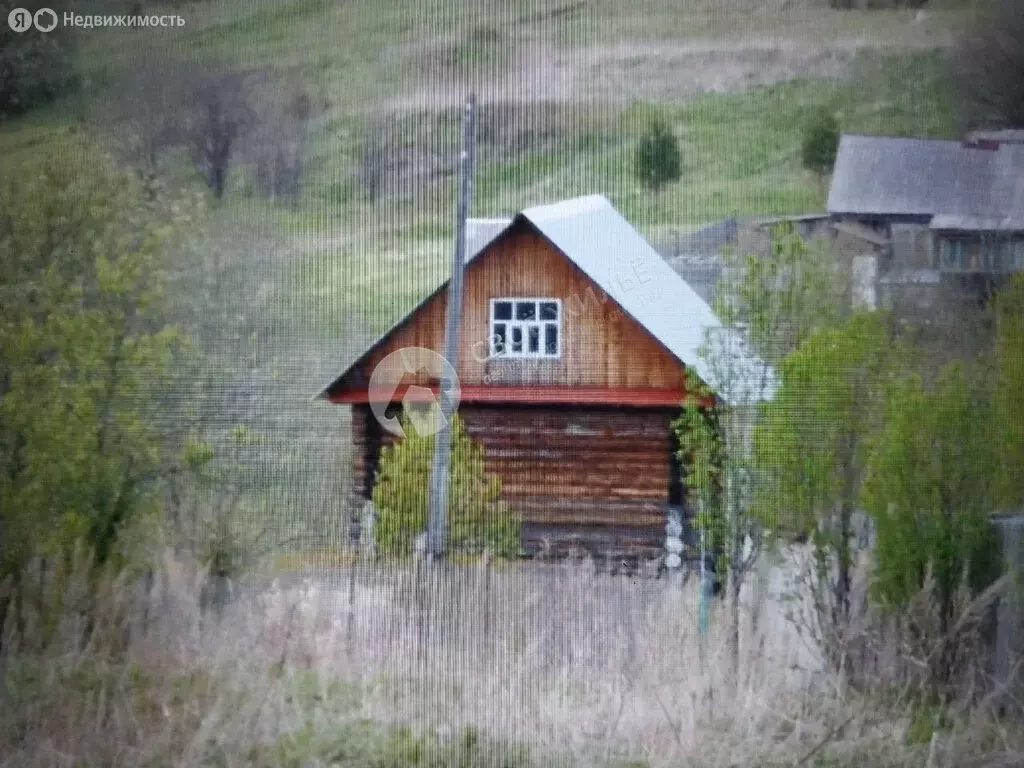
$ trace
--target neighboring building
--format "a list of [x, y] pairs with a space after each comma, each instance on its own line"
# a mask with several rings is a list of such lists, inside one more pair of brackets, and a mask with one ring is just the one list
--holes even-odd
[[972, 144], [1024, 144], [1024, 129], [1003, 129], [1005, 130], [983, 131], [975, 131], [969, 134], [967, 138], [967, 143]]
[[873, 309], [877, 307], [877, 262], [890, 243], [887, 238], [873, 229], [853, 221], [835, 221], [826, 213], [818, 213], [753, 219], [749, 222], [741, 241], [740, 252], [765, 258], [772, 254], [773, 234], [777, 227], [787, 224], [792, 226], [796, 234], [808, 242], [825, 241], [833, 256], [850, 277], [851, 305]]
[[[602, 196], [594, 195], [528, 209], [510, 219], [474, 220], [468, 228], [460, 352], [456, 365], [461, 387], [459, 412], [471, 437], [483, 447], [487, 469], [502, 478], [504, 499], [523, 523], [523, 548], [530, 554], [579, 548], [614, 558], [659, 557], [664, 551], [667, 514], [683, 507], [683, 480], [670, 427], [685, 396], [688, 374], [709, 384], [722, 402], [742, 408], [773, 394], [775, 378], [730, 330], [723, 328], [708, 305]], [[346, 368], [319, 396], [352, 407], [355, 485], [354, 512], [370, 498], [381, 447], [397, 439], [378, 424], [371, 410], [369, 380], [375, 366], [389, 354], [406, 346], [442, 350], [447, 299], [446, 282]], [[720, 329], [715, 338], [737, 353], [728, 357], [728, 372], [709, 366], [698, 353], [708, 329]], [[437, 383], [422, 373], [403, 380], [406, 385], [437, 390]], [[401, 387], [388, 397], [390, 405], [399, 406], [407, 387]]]
[[723, 254], [726, 250], [735, 248], [738, 242], [739, 223], [735, 218], [730, 217], [718, 222], [706, 225], [694, 232], [679, 233], [657, 244], [656, 250], [668, 263], [698, 294], [704, 301], [713, 306], [715, 294], [723, 274]]
[[853, 225], [874, 233], [888, 243], [878, 255], [875, 267], [879, 304], [925, 318], [942, 318], [942, 296], [953, 296], [983, 301], [1010, 273], [1024, 269], [1024, 131], [1005, 131], [974, 134], [967, 142], [845, 135], [841, 139], [826, 207], [835, 225]]
[[789, 224], [800, 237], [810, 242], [826, 239], [830, 248], [852, 275], [853, 295], [850, 300], [856, 304], [874, 307], [875, 274], [876, 258], [888, 244], [886, 238], [868, 228], [853, 222], [834, 222], [827, 213], [748, 218], [741, 221], [731, 217], [693, 232], [677, 235], [660, 243], [656, 248], [667, 262], [708, 304], [713, 306], [723, 280], [733, 285], [741, 276], [733, 273], [733, 260], [727, 258], [727, 252], [741, 257], [752, 256], [766, 258], [772, 254], [773, 232], [780, 224]]

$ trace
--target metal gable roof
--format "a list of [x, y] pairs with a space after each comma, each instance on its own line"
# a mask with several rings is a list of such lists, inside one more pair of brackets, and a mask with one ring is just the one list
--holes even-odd
[[[518, 214], [533, 226], [684, 365], [692, 370], [728, 404], [748, 404], [772, 397], [778, 385], [773, 371], [755, 356], [737, 331], [724, 328], [709, 306], [602, 195], [591, 195], [529, 208]], [[475, 219], [467, 222], [467, 265], [511, 226], [517, 218]], [[363, 358], [448, 284], [444, 282], [329, 384], [318, 396], [324, 397], [331, 386], [355, 367]], [[719, 353], [714, 355], [718, 365], [711, 365], [699, 352], [706, 339]]]
[[[728, 404], [740, 404], [772, 397], [776, 386], [774, 373], [754, 355], [736, 331], [724, 328], [709, 306], [602, 195], [592, 195], [524, 210], [522, 214], [627, 313], [685, 365], [690, 368]], [[713, 366], [699, 353], [709, 330], [713, 332], [720, 365]]]

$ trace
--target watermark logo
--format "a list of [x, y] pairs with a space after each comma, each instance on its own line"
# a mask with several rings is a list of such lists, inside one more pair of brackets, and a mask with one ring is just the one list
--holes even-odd
[[33, 18], [33, 23], [37, 30], [44, 33], [50, 32], [57, 26], [58, 20], [57, 15], [52, 9], [46, 8], [41, 8], [35, 14]]
[[28, 30], [32, 25], [32, 15], [28, 10], [21, 8], [16, 8], [11, 10], [8, 16], [8, 25], [14, 31], [20, 33]]
[[33, 27], [39, 31], [44, 33], [52, 31], [58, 25], [58, 18], [56, 12], [48, 8], [42, 8], [36, 11], [34, 15], [29, 10], [22, 8], [14, 8], [8, 15], [8, 25], [16, 33], [24, 32]]
[[[387, 356], [372, 370], [369, 386], [369, 397], [372, 413], [379, 423], [389, 432], [403, 438], [406, 434], [398, 418], [393, 416], [389, 417], [386, 412], [400, 387], [422, 375], [432, 381], [449, 382], [451, 386], [447, 394], [456, 409], [461, 395], [461, 386], [455, 369], [443, 356], [432, 350], [420, 347], [401, 348]], [[416, 384], [409, 384], [402, 395], [402, 405], [411, 425], [418, 435], [426, 437], [436, 434], [446, 423], [437, 398], [429, 387]]]
[[[132, 28], [155, 27], [184, 27], [185, 19], [177, 15], [104, 15], [80, 14], [65, 12], [62, 20], [64, 26], [86, 29], [108, 27], [125, 27]], [[8, 26], [17, 33], [25, 32], [32, 28], [44, 33], [53, 31], [61, 21], [56, 12], [49, 8], [42, 8], [33, 13], [23, 8], [15, 8], [8, 13]]]

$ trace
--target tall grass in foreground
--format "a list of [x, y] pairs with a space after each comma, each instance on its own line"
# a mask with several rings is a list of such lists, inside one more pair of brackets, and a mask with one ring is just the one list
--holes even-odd
[[502, 568], [450, 566], [430, 573], [409, 567], [368, 566], [237, 588], [229, 602], [212, 600], [198, 567], [167, 556], [147, 587], [124, 575], [89, 585], [83, 565], [58, 589], [34, 593], [27, 582], [17, 621], [9, 614], [0, 661], [0, 766], [147, 765], [527, 766], [540, 765], [671, 766], [920, 766], [1017, 765], [1024, 757], [1022, 737], [979, 715], [931, 719], [922, 737], [921, 709], [897, 696], [857, 694], [824, 669], [783, 616], [776, 581], [746, 595], [740, 669], [734, 674], [727, 649], [724, 611], [715, 611], [707, 635], [698, 636], [695, 585], [601, 575], [589, 564]]

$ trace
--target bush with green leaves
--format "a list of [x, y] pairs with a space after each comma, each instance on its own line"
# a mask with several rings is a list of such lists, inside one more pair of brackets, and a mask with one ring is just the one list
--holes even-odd
[[[483, 449], [472, 442], [461, 419], [456, 414], [452, 427], [452, 447], [447, 515], [449, 549], [455, 553], [477, 554], [488, 549], [498, 557], [515, 557], [520, 550], [520, 526], [500, 500], [501, 488], [500, 478], [485, 472]], [[378, 512], [373, 534], [380, 551], [383, 555], [398, 556], [411, 554], [414, 540], [427, 527], [435, 437], [419, 435], [406, 414], [402, 416], [402, 424], [405, 435], [401, 442], [383, 449], [373, 499]]]
[[658, 189], [667, 183], [678, 180], [681, 175], [682, 156], [678, 141], [669, 124], [662, 117], [655, 115], [650, 121], [647, 129], [641, 138], [634, 159], [634, 171], [639, 181], [649, 188]]
[[6, 167], [0, 177], [0, 527], [0, 576], [15, 575], [28, 556], [66, 552], [83, 537], [100, 564], [116, 554], [119, 533], [130, 521], [156, 508], [155, 481], [163, 470], [160, 387], [181, 346], [180, 331], [166, 321], [162, 261], [169, 228], [161, 225], [159, 208], [167, 201], [147, 201], [135, 179], [121, 172], [90, 142], [58, 138], [48, 145], [46, 158], [32, 156]]
[[977, 371], [956, 363], [943, 372], [935, 386], [927, 387], [919, 376], [910, 377], [894, 385], [887, 396], [885, 425], [868, 462], [863, 492], [865, 508], [872, 514], [877, 530], [875, 590], [882, 606], [901, 612], [924, 587], [929, 568], [934, 580], [942, 628], [952, 626], [955, 594], [966, 572], [972, 591], [978, 592], [997, 578], [1000, 566], [996, 534], [987, 517], [993, 510], [1002, 460], [997, 442], [992, 439], [985, 385]]
[[803, 128], [801, 148], [801, 160], [805, 168], [819, 175], [823, 176], [831, 172], [835, 162], [840, 138], [839, 124], [834, 114], [826, 108], [820, 108], [810, 114]]
[[1000, 507], [1010, 509], [1024, 506], [1024, 302], [1024, 273], [1017, 273], [1000, 291], [995, 298], [993, 305], [996, 333], [993, 353], [994, 373], [993, 411], [990, 424], [995, 426], [1003, 459], [998, 498]]
[[780, 367], [782, 386], [765, 408], [764, 418], [753, 434], [757, 471], [756, 514], [775, 535], [810, 537], [816, 568], [810, 586], [814, 588], [816, 621], [824, 634], [825, 650], [833, 664], [846, 664], [840, 642], [850, 617], [850, 599], [855, 556], [854, 517], [860, 503], [866, 462], [875, 446], [873, 439], [884, 425], [883, 403], [888, 382], [910, 355], [894, 336], [892, 320], [883, 313], [860, 312], [833, 328], [816, 331], [784, 359]]
[[720, 405], [708, 403], [714, 399], [714, 393], [701, 381], [694, 379], [689, 385], [688, 392], [679, 416], [672, 425], [679, 442], [679, 457], [686, 470], [688, 502], [697, 511], [693, 523], [696, 529], [706, 534], [706, 545], [710, 551], [719, 552], [727, 559], [730, 550], [727, 546], [729, 528], [724, 509], [723, 476], [727, 453], [720, 422]]
[[[57, 136], [46, 145], [44, 157], [28, 152], [0, 168], [0, 583], [9, 578], [16, 591], [34, 559], [65, 565], [81, 547], [95, 568], [120, 566], [127, 556], [123, 535], [159, 519], [161, 480], [167, 470], [164, 386], [183, 346], [181, 331], [169, 323], [164, 297], [163, 261], [171, 234], [190, 219], [167, 209], [175, 201], [147, 199], [136, 179], [118, 170], [93, 142]], [[9, 607], [8, 597], [0, 597], [0, 626]], [[20, 623], [18, 602], [14, 605], [15, 624]]]

